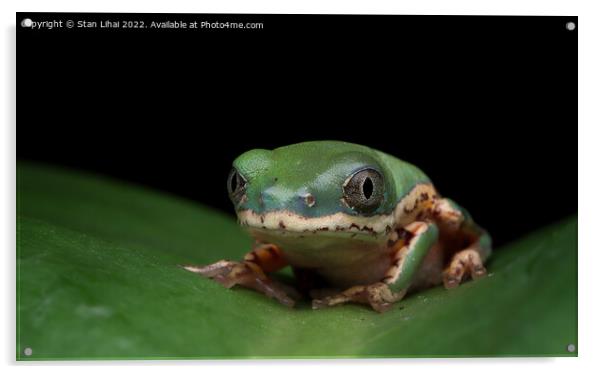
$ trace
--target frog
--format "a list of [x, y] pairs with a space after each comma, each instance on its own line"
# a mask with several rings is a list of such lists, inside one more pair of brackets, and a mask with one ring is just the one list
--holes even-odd
[[[492, 241], [489, 233], [475, 222], [468, 211], [452, 200], [441, 196], [427, 175], [414, 165], [386, 153], [363, 145], [341, 141], [324, 140], [304, 142], [272, 149], [254, 149], [243, 153], [234, 160], [227, 182], [227, 189], [240, 225], [255, 239], [251, 250], [239, 261], [223, 259], [208, 265], [183, 265], [184, 269], [213, 280], [227, 288], [238, 286], [255, 290], [291, 308], [304, 296], [311, 298], [311, 308], [320, 309], [350, 303], [363, 304], [378, 312], [386, 311], [409, 294], [441, 285], [446, 289], [454, 289], [464, 281], [482, 278], [487, 274], [485, 263], [492, 251]], [[296, 281], [294, 286], [276, 280], [272, 275], [287, 267], [291, 267]]]

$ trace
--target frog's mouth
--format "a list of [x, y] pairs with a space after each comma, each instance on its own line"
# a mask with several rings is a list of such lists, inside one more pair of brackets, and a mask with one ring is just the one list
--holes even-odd
[[242, 210], [237, 213], [241, 225], [250, 229], [254, 232], [267, 233], [271, 236], [275, 235], [290, 236], [316, 235], [321, 236], [341, 236], [356, 237], [364, 239], [380, 239], [388, 235], [392, 231], [394, 219], [393, 215], [378, 215], [369, 217], [359, 216], [352, 216], [341, 212], [321, 217], [305, 217], [289, 211], [278, 211], [259, 214], [249, 210]]
[[317, 269], [325, 266], [346, 268], [351, 264], [363, 263], [374, 261], [374, 256], [381, 256], [387, 245], [393, 225], [393, 216], [358, 217], [339, 213], [321, 217], [303, 217], [289, 211], [270, 212], [259, 214], [249, 210], [238, 211], [239, 221], [257, 241], [274, 244], [281, 248], [288, 263], [298, 267]]

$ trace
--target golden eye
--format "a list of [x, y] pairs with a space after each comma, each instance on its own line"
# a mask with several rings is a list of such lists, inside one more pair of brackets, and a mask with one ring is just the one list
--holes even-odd
[[368, 214], [373, 212], [379, 207], [383, 200], [384, 194], [384, 181], [381, 173], [374, 169], [370, 168], [366, 168], [356, 172], [347, 179], [343, 186], [343, 197], [348, 206], [362, 214]]

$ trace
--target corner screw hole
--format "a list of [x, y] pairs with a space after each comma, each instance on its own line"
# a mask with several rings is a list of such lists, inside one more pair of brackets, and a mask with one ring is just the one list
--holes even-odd
[[32, 349], [33, 348], [27, 347], [24, 350], [24, 354], [27, 356], [31, 356], [33, 352]]
[[570, 31], [571, 31], [575, 30], [576, 26], [577, 25], [573, 22], [567, 22], [566, 25], [566, 29]]
[[576, 347], [575, 346], [574, 344], [569, 344], [567, 347], [567, 351], [571, 353], [575, 352]]

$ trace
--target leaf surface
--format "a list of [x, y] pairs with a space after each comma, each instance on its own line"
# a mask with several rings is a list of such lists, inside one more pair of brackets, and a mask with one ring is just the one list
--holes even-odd
[[[185, 271], [176, 265], [185, 263], [206, 264], [225, 258], [238, 260], [250, 248], [251, 240], [238, 226], [234, 218], [186, 200], [98, 176], [28, 163], [19, 163], [17, 169], [17, 360], [109, 359], [234, 358], [499, 356], [576, 356], [577, 352], [567, 352], [568, 344], [577, 345], [577, 224], [575, 216], [501, 248], [496, 248], [488, 265], [489, 275], [479, 281], [465, 283], [455, 290], [447, 291], [440, 287], [409, 296], [387, 313], [379, 314], [363, 306], [353, 304], [314, 312], [306, 302], [291, 310], [250, 290], [236, 288], [228, 290], [214, 282]], [[31, 347], [31, 357], [22, 353]]]

